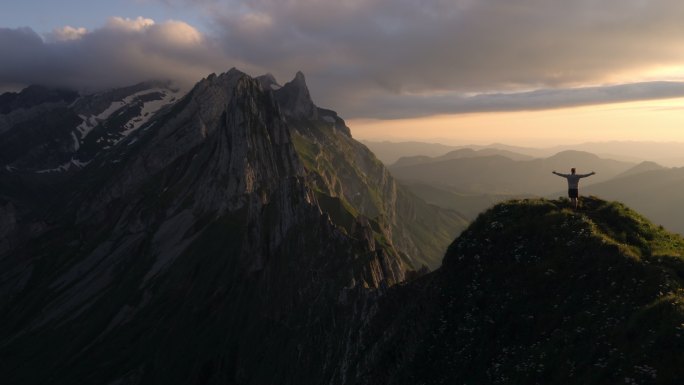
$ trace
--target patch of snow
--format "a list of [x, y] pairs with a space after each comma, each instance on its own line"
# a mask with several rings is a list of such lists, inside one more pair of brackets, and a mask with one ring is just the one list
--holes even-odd
[[71, 103], [66, 107], [71, 108], [76, 105], [76, 103], [80, 101], [83, 98], [79, 96], [80, 97], [78, 97]]
[[128, 146], [130, 146], [137, 142], [138, 140], [137, 136], [136, 138], [133, 138], [128, 144]]
[[41, 174], [45, 173], [60, 172], [64, 172], [70, 170], [74, 166], [78, 168], [83, 168], [88, 165], [91, 161], [85, 162], [72, 158], [71, 160], [55, 168], [35, 171], [35, 173]]
[[100, 121], [108, 118], [115, 112], [119, 110], [119, 109], [127, 104], [126, 99], [118, 101], [116, 101], [112, 102], [109, 107], [95, 117], [95, 119]]
[[125, 99], [127, 103], [131, 103], [136, 98], [143, 95], [157, 92], [162, 94], [161, 99], [149, 101], [145, 102], [139, 115], [132, 119], [124, 125], [125, 130], [119, 134], [123, 135], [116, 142], [116, 144], [128, 136], [150, 120], [161, 108], [176, 101], [177, 92], [170, 91], [165, 89], [152, 89], [133, 94]]
[[[108, 108], [96, 115], [87, 116], [83, 115], [78, 116], [84, 121], [76, 127], [76, 131], [72, 132], [75, 144], [75, 151], [77, 151], [81, 143], [98, 124], [112, 116], [123, 108], [132, 104], [139, 100], [142, 96], [155, 93], [159, 93], [161, 97], [159, 100], [153, 100], [142, 103], [142, 108], [140, 114], [124, 124], [123, 131], [119, 133], [118, 138], [107, 142], [113, 145], [117, 144], [137, 130], [146, 123], [162, 108], [177, 101], [181, 91], [173, 91], [163, 88], [154, 88], [140, 91], [136, 93], [129, 95], [122, 99], [111, 103]], [[99, 138], [95, 143], [101, 143], [102, 138]], [[104, 149], [111, 148], [106, 146]]]
[[84, 115], [79, 115], [80, 118], [83, 119], [82, 123], [75, 128], [80, 134], [81, 139], [84, 139], [92, 130], [98, 123], [94, 116], [88, 117]]
[[277, 90], [281, 88], [283, 88], [279, 85], [274, 83], [271, 83], [270, 86], [272, 90]]
[[88, 165], [91, 161], [84, 162], [77, 159], [72, 159], [71, 162], [73, 164], [79, 167], [79, 168], [83, 168]]
[[63, 172], [69, 170], [72, 165], [72, 164], [71, 160], [55, 168], [41, 170], [34, 172], [39, 174], [57, 172]]
[[79, 147], [80, 147], [80, 143], [75, 133], [73, 132], [71, 132], [72, 137], [74, 142], [74, 147], [73, 152], [78, 151]]
[[323, 116], [323, 120], [329, 123], [335, 123], [335, 121], [336, 121], [334, 117], [326, 115], [327, 116]]

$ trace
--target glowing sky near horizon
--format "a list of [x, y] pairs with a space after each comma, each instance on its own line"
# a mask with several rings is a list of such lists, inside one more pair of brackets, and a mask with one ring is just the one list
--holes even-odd
[[681, 133], [684, 91], [684, 22], [684, 2], [677, 0], [646, 1], [642, 0], [427, 0], [419, 2], [398, 2], [394, 0], [352, 0], [340, 2], [316, 0], [156, 0], [66, 1], [24, 0], [4, 7], [0, 15], [0, 93], [35, 83], [88, 90], [127, 85], [153, 78], [170, 78], [188, 86], [212, 72], [221, 73], [234, 66], [254, 76], [270, 72], [283, 84], [299, 70], [303, 71], [315, 102], [321, 107], [332, 108], [346, 118], [356, 137], [370, 139], [442, 141], [453, 143], [504, 142], [518, 144], [620, 140], [684, 141]]
[[664, 100], [609, 104], [537, 111], [493, 112], [450, 115], [441, 115], [419, 118], [392, 120], [364, 119], [352, 120], [348, 123], [355, 138], [376, 141], [419, 141], [457, 145], [502, 143], [521, 146], [544, 147], [562, 144], [576, 144], [588, 142], [629, 141], [684, 142], [684, 97]]

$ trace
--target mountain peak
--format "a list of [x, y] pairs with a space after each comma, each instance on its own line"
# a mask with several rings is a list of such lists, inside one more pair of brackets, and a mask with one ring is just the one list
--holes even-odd
[[595, 155], [595, 154], [584, 151], [576, 150], [566, 150], [559, 152], [548, 158], [551, 159], [599, 159], [599, 156]]
[[313, 102], [303, 73], [298, 71], [293, 80], [287, 83], [281, 88], [276, 91], [276, 97], [285, 115], [292, 118], [299, 119], [318, 119], [318, 108]]
[[304, 73], [301, 71], [297, 71], [293, 80], [306, 86], [306, 82]]

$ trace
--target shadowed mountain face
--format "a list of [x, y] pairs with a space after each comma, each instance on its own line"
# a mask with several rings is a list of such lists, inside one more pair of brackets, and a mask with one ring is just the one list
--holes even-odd
[[[52, 381], [63, 383], [236, 383], [241, 384], [346, 382], [344, 363], [361, 348], [352, 336], [371, 312], [374, 299], [424, 263], [440, 264], [434, 260], [466, 223], [455, 213], [430, 207], [398, 188], [385, 169], [362, 146], [352, 140], [344, 123], [333, 111], [316, 108], [303, 90], [295, 90], [295, 102], [281, 104], [293, 87], [306, 87], [301, 74], [281, 92], [236, 70], [201, 80], [185, 97], [150, 117], [121, 141], [102, 147], [83, 168], [79, 167], [63, 178], [16, 166], [4, 167], [1, 183], [0, 306], [0, 369], [8, 383], [25, 384]], [[39, 211], [41, 198], [25, 193], [46, 188], [55, 189], [49, 211]], [[451, 229], [427, 220], [426, 216], [442, 216]], [[97, 123], [106, 137], [111, 121], [105, 118]], [[312, 162], [306, 149], [320, 151]], [[385, 178], [376, 185], [363, 186], [376, 178]]]
[[677, 383], [681, 375], [680, 357], [684, 347], [682, 328], [684, 320], [684, 239], [661, 230], [621, 204], [587, 198], [581, 212], [569, 210], [567, 201], [527, 200], [502, 203], [482, 214], [448, 249], [442, 269], [394, 290], [380, 300], [376, 317], [370, 321], [362, 336], [368, 349], [354, 362], [355, 384], [528, 383], [598, 384], [611, 383]]

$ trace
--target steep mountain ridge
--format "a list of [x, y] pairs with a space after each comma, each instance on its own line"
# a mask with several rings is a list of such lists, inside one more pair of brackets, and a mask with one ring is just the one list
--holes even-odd
[[312, 101], [303, 75], [299, 72], [294, 80], [276, 89], [274, 93], [293, 131], [293, 142], [309, 174], [310, 181], [333, 220], [343, 227], [350, 222], [349, 218], [365, 217], [369, 219], [379, 234], [397, 248], [405, 262], [415, 270], [425, 267], [435, 269], [440, 265], [444, 249], [457, 234], [467, 225], [467, 221], [460, 213], [427, 204], [395, 181], [384, 165], [363, 145], [352, 138], [350, 130], [343, 119], [334, 111], [317, 107]]
[[35, 383], [50, 378], [60, 382], [123, 383], [320, 383], [339, 375], [338, 365], [358, 347], [353, 339], [341, 344], [370, 311], [366, 303], [393, 284], [403, 281], [409, 268], [375, 222], [357, 214], [343, 229], [310, 186], [309, 176], [293, 144], [291, 128], [272, 92], [264, 92], [260, 82], [235, 69], [203, 79], [183, 99], [154, 117], [125, 141], [99, 154], [72, 179], [72, 198], [30, 242], [0, 249], [0, 311], [8, 315], [0, 321], [0, 371], [10, 383]]

